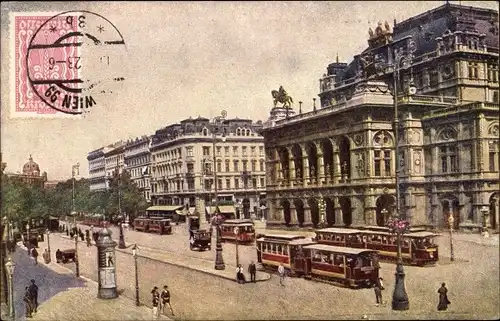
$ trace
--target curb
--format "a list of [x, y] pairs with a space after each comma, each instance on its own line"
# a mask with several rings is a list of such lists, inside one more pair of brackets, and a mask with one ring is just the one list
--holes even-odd
[[[149, 256], [143, 255], [138, 254], [137, 256], [158, 262], [171, 265], [178, 267], [183, 268], [203, 273], [209, 275], [222, 278], [237, 283], [236, 278], [226, 276], [218, 274], [197, 268], [192, 266], [171, 262], [166, 261], [161, 259], [154, 258]], [[268, 277], [263, 279], [258, 280], [257, 279], [255, 283], [267, 281], [271, 279], [271, 274], [264, 272], [263, 273], [267, 273]], [[124, 249], [115, 248], [114, 250], [128, 255], [133, 255]], [[143, 248], [152, 251], [159, 251], [161, 250], [152, 249], [144, 246], [140, 246]], [[63, 238], [72, 240], [69, 236], [63, 235], [59, 235]], [[132, 244], [126, 244], [126, 249], [134, 245]], [[193, 259], [202, 260], [202, 259], [192, 257]], [[174, 252], [162, 251], [168, 253], [172, 253]], [[91, 243], [95, 246], [94, 242]], [[249, 283], [251, 282], [246, 282]]]
[[[234, 278], [218, 274], [190, 266], [180, 264], [171, 262], [168, 262], [160, 259], [154, 258], [147, 256], [138, 254], [137, 256], [158, 262], [171, 265], [182, 268], [184, 268], [195, 271], [203, 273], [209, 275], [218, 277], [235, 282], [236, 284], [237, 282], [235, 278]], [[258, 280], [257, 279], [255, 283], [267, 281], [271, 279], [271, 275], [269, 274], [268, 274], [269, 277], [265, 279]], [[115, 250], [126, 254], [131, 255], [133, 255], [121, 249], [117, 249]], [[249, 283], [251, 282], [247, 282], [245, 283]]]

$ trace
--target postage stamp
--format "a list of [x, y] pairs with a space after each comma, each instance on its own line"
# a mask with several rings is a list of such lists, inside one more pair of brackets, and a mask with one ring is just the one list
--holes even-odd
[[10, 117], [64, 117], [81, 115], [98, 106], [100, 96], [113, 93], [125, 78], [120, 73], [120, 67], [126, 51], [125, 42], [121, 34], [110, 21], [98, 14], [87, 11], [71, 11], [58, 14], [11, 13], [11, 20], [11, 112]]

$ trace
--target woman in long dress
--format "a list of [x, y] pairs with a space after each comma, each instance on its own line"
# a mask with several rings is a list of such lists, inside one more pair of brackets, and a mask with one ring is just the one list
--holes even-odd
[[439, 301], [438, 308], [437, 306], [438, 311], [443, 311], [447, 310], [448, 305], [451, 303], [448, 299], [447, 294], [448, 291], [445, 285], [445, 283], [442, 283], [441, 287], [439, 288], [437, 292], [439, 293]]

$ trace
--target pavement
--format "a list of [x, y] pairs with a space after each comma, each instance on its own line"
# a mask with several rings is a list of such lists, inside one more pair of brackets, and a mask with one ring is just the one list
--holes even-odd
[[[152, 310], [145, 306], [136, 307], [134, 301], [122, 296], [111, 300], [97, 299], [97, 283], [85, 277], [76, 278], [71, 270], [54, 262], [47, 264], [39, 261], [37, 266], [28, 255], [25, 247], [19, 245], [16, 250], [11, 256], [16, 265], [14, 274], [15, 320], [62, 320], [68, 321], [77, 320], [152, 320]], [[25, 306], [22, 298], [24, 294], [24, 287], [29, 285], [31, 279], [35, 280], [39, 288], [39, 306], [37, 311], [31, 319], [27, 319], [25, 315]], [[170, 320], [165, 316], [161, 316], [158, 320]], [[8, 316], [2, 315], [2, 320], [8, 320]]]

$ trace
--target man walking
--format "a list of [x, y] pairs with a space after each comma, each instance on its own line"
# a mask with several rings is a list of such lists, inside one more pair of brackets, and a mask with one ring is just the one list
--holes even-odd
[[249, 272], [251, 278], [251, 282], [255, 283], [256, 281], [256, 266], [252, 260], [248, 268], [248, 272]]
[[25, 287], [25, 291], [24, 295], [23, 300], [25, 303], [25, 314], [26, 318], [32, 318], [32, 302], [30, 293], [28, 287]]
[[284, 286], [283, 281], [284, 281], [285, 273], [285, 269], [282, 263], [281, 262], [278, 268], [278, 271], [280, 279], [280, 285]]
[[383, 303], [382, 290], [384, 289], [382, 281], [383, 279], [379, 277], [376, 281], [374, 286], [374, 290], [376, 298], [376, 306], [378, 306]]
[[33, 258], [35, 262], [35, 265], [39, 264], [38, 263], [37, 261], [38, 257], [38, 253], [35, 247], [33, 246], [31, 251], [31, 255]]
[[160, 296], [158, 292], [158, 288], [155, 286], [151, 292], [152, 296], [152, 306], [153, 306], [152, 310], [153, 314], [153, 318], [156, 319], [159, 317], [159, 310], [160, 300]]
[[31, 298], [31, 302], [32, 308], [36, 314], [37, 311], [38, 303], [38, 287], [35, 283], [35, 279], [31, 279], [31, 283], [28, 289]]
[[174, 314], [173, 309], [170, 303], [170, 293], [166, 284], [161, 294], [162, 309], [162, 313], [165, 314], [165, 312], [164, 310], [166, 305], [168, 305], [173, 316]]

